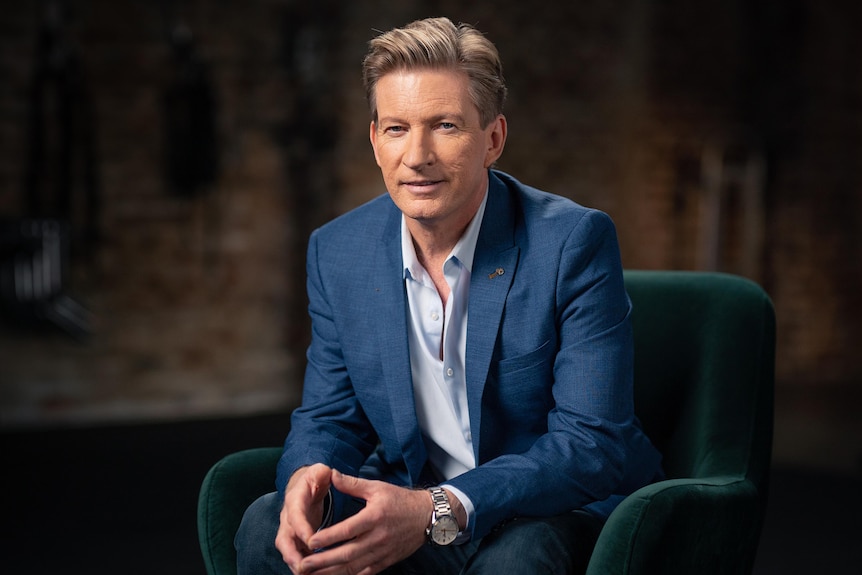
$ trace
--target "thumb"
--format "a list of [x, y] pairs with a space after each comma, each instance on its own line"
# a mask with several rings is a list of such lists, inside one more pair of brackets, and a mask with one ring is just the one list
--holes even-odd
[[319, 464], [311, 467], [306, 475], [306, 480], [309, 486], [312, 499], [316, 500], [321, 499], [328, 490], [331, 483], [331, 476], [332, 470], [325, 466]]
[[366, 499], [367, 488], [370, 481], [361, 478], [344, 474], [337, 470], [333, 470], [331, 478], [333, 486], [341, 493], [362, 499]]

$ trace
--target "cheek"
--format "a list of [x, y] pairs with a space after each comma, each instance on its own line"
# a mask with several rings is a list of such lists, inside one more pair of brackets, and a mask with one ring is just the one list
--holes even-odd
[[438, 159], [444, 162], [448, 167], [457, 169], [464, 168], [473, 164], [475, 157], [475, 150], [468, 146], [452, 146], [438, 152]]
[[374, 148], [376, 163], [382, 168], [398, 164], [401, 153], [396, 144], [392, 142], [381, 143], [378, 139], [378, 145]]
[[485, 149], [476, 142], [470, 142], [469, 144], [459, 147], [452, 156], [453, 162], [462, 167], [473, 167], [483, 165], [487, 155]]

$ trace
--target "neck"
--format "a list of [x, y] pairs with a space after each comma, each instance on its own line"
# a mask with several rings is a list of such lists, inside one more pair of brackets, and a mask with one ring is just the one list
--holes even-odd
[[428, 230], [422, 226], [414, 226], [419, 229], [412, 230], [408, 219], [408, 227], [411, 231], [412, 240], [418, 261], [429, 275], [436, 288], [445, 311], [450, 289], [443, 272], [443, 265], [463, 232], [465, 228], [461, 228], [457, 235], [453, 237], [441, 235]]
[[407, 217], [405, 222], [412, 237], [417, 256], [427, 270], [426, 261], [434, 262], [444, 260], [456, 245], [477, 213], [484, 198], [484, 194], [479, 196], [465, 209], [461, 210], [454, 218], [437, 220], [426, 220]]
[[407, 219], [407, 226], [410, 231], [417, 256], [422, 264], [428, 269], [428, 264], [442, 261], [449, 255], [466, 229], [466, 224], [457, 228], [441, 229], [426, 225], [419, 221]]

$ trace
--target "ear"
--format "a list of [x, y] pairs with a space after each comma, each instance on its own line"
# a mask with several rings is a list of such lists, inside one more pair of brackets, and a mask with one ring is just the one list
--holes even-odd
[[507, 134], [507, 122], [505, 117], [501, 114], [485, 129], [487, 146], [485, 161], [485, 168], [489, 167], [495, 163], [497, 159], [501, 156], [505, 145]]
[[377, 128], [376, 124], [373, 120], [370, 124], [369, 134], [369, 138], [372, 146], [376, 162], [378, 166], [380, 166], [380, 162], [377, 149]]

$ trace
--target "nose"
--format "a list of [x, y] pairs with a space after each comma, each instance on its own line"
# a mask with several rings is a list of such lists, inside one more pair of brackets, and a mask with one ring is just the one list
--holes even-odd
[[421, 129], [413, 129], [409, 134], [406, 142], [406, 146], [402, 159], [403, 164], [411, 169], [419, 171], [424, 167], [433, 164], [435, 157], [433, 146], [432, 137], [428, 131]]

